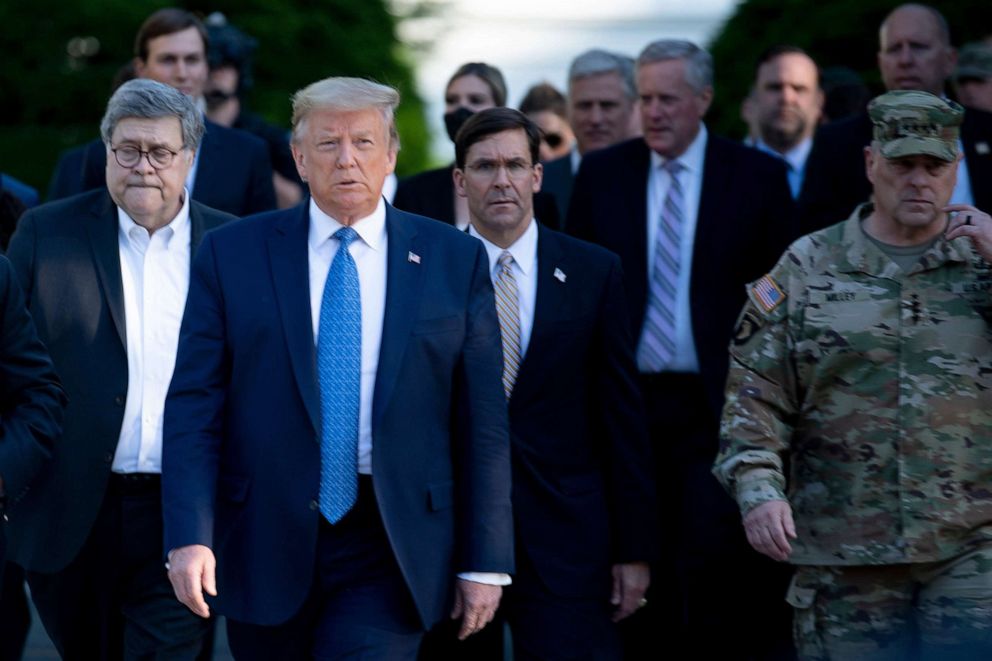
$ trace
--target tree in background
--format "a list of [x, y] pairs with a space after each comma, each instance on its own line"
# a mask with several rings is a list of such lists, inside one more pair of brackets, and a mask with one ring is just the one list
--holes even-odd
[[[715, 61], [715, 99], [707, 118], [709, 125], [718, 133], [730, 136], [743, 136], [745, 129], [739, 115], [740, 102], [748, 94], [754, 75], [754, 63], [764, 49], [774, 44], [785, 43], [802, 47], [823, 67], [846, 66], [858, 72], [874, 93], [884, 92], [877, 69], [878, 27], [886, 15], [901, 3], [893, 0], [832, 0], [828, 2], [815, 2], [808, 0], [746, 0], [739, 5], [709, 47]], [[943, 13], [950, 25], [953, 44], [957, 46], [992, 34], [992, 4], [986, 0], [936, 0], [929, 3]]]
[[428, 158], [428, 138], [422, 103], [415, 90], [413, 72], [396, 37], [396, 17], [388, 11], [386, 0], [181, 0], [173, 2], [154, 0], [30, 0], [0, 3], [0, 50], [4, 55], [4, 65], [0, 69], [0, 168], [44, 191], [59, 152], [94, 138], [117, 71], [133, 57], [133, 37], [144, 18], [161, 7], [179, 6], [205, 16], [217, 10], [259, 42], [254, 68], [255, 86], [247, 105], [270, 121], [288, 128], [291, 94], [311, 82], [332, 75], [366, 76], [399, 88], [403, 100], [397, 117], [402, 143], [398, 166], [400, 174], [422, 170]]

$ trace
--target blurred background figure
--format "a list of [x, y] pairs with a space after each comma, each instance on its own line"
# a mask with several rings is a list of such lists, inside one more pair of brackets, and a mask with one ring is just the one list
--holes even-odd
[[567, 154], [545, 164], [543, 190], [553, 195], [563, 218], [567, 215], [575, 174], [578, 170], [583, 155], [590, 151], [608, 147], [640, 134], [639, 114], [635, 112], [637, 95], [634, 79], [633, 58], [599, 49], [584, 51], [571, 62], [568, 77], [568, 96], [569, 120], [576, 140], [575, 147]]
[[778, 45], [769, 48], [759, 57], [755, 71], [755, 79], [749, 96], [742, 108], [742, 115], [750, 128], [748, 144], [783, 160], [787, 166], [789, 183], [793, 198], [797, 197], [802, 184], [806, 161], [812, 146], [812, 136], [819, 122], [823, 103], [823, 95], [820, 89], [817, 65], [807, 53], [800, 48], [789, 45]]
[[565, 156], [573, 149], [575, 137], [568, 122], [566, 100], [565, 96], [550, 83], [542, 82], [530, 88], [521, 102], [519, 110], [537, 124], [541, 131], [540, 161], [548, 161]]
[[260, 116], [247, 110], [246, 99], [253, 86], [253, 57], [258, 45], [256, 40], [229, 23], [223, 13], [215, 12], [206, 19], [208, 38], [208, 53], [209, 75], [205, 86], [206, 116], [212, 121], [222, 126], [244, 130], [262, 139], [267, 145], [273, 169], [273, 183], [279, 209], [294, 206], [302, 200], [306, 189], [297, 172], [290, 149], [288, 131], [268, 123]]
[[823, 68], [820, 72], [820, 83], [824, 98], [821, 123], [827, 123], [839, 120], [859, 114], [865, 111], [868, 102], [872, 97], [871, 92], [861, 76], [851, 68], [844, 66], [832, 66]]
[[[505, 79], [498, 68], [482, 62], [469, 62], [459, 67], [449, 80], [445, 92], [445, 107], [444, 122], [447, 134], [453, 143], [458, 131], [467, 119], [475, 113], [488, 108], [505, 106], [507, 98]], [[453, 179], [454, 162], [445, 167], [426, 171], [407, 178], [399, 182], [393, 203], [396, 208], [442, 221], [464, 230], [469, 225], [469, 211], [466, 199], [456, 195]], [[535, 217], [541, 222], [555, 229], [559, 227], [559, 213], [553, 197], [543, 193], [537, 193], [534, 202]]]
[[992, 112], [992, 45], [982, 42], [972, 42], [962, 47], [959, 52], [957, 65], [953, 77], [953, 86], [959, 102], [966, 107]]

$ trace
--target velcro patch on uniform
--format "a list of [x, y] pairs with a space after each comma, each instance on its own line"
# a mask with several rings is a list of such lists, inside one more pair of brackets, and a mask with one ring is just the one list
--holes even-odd
[[751, 292], [754, 298], [763, 308], [766, 313], [770, 313], [772, 311], [786, 299], [786, 295], [770, 275], [765, 275], [751, 286]]

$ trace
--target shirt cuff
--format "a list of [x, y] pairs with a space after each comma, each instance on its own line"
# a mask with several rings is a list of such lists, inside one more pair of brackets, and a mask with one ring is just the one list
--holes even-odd
[[456, 575], [461, 579], [487, 585], [503, 586], [510, 585], [512, 581], [510, 575], [505, 573], [485, 572], [463, 572]]

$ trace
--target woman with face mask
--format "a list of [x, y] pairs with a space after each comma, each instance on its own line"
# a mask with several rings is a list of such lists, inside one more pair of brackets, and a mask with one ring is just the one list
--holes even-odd
[[[476, 112], [490, 108], [506, 106], [507, 96], [506, 84], [502, 74], [497, 68], [483, 62], [469, 62], [459, 67], [449, 80], [446, 86], [444, 124], [449, 137], [453, 143], [457, 132], [468, 118]], [[452, 175], [454, 163], [447, 167], [423, 172], [400, 181], [393, 202], [395, 208], [437, 219], [464, 229], [469, 221], [467, 200], [456, 195]], [[559, 227], [559, 216], [553, 198], [539, 193], [535, 198], [535, 214], [541, 222], [553, 228]]]

